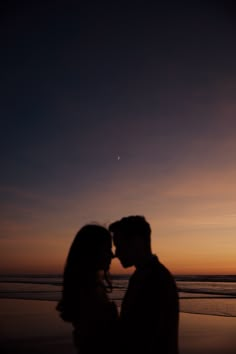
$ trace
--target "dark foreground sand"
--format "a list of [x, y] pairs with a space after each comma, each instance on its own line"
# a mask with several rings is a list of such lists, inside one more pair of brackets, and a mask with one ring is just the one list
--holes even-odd
[[[55, 309], [56, 303], [51, 301], [19, 300], [0, 299], [0, 353], [3, 354], [52, 354], [76, 354], [71, 340], [71, 326], [60, 320]], [[236, 318], [202, 315], [197, 315], [180, 313], [180, 330], [179, 334], [180, 348], [180, 354], [236, 354]]]

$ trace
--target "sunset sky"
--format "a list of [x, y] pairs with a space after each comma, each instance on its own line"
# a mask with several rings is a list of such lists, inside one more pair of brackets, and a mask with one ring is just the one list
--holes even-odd
[[[1, 155], [0, 192], [0, 273], [18, 272], [39, 273], [62, 272], [69, 247], [78, 229], [86, 223], [97, 222], [107, 226], [110, 222], [132, 214], [145, 216], [152, 228], [152, 250], [174, 274], [236, 274], [236, 11], [232, 1], [166, 1], [158, 5], [136, 2], [131, 6], [114, 1], [109, 5], [89, 5], [85, 8], [79, 8], [75, 1], [48, 1], [44, 8], [38, 0], [32, 5], [18, 6], [14, 9], [2, 8], [0, 21], [1, 51], [0, 61], [2, 77], [0, 81], [1, 99], [0, 109], [1, 125], [0, 133]], [[124, 271], [116, 259], [110, 270], [116, 274]]]

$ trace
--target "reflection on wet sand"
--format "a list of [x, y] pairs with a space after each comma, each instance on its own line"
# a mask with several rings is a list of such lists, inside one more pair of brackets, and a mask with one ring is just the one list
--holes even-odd
[[[41, 354], [53, 353], [62, 354], [74, 353], [72, 342], [70, 325], [62, 322], [55, 310], [56, 302], [52, 301], [20, 300], [0, 299], [0, 321], [1, 335], [0, 348], [6, 348], [5, 353], [17, 354], [21, 353], [28, 354], [36, 353]], [[180, 354], [236, 354], [236, 337], [235, 333], [236, 327], [236, 317], [231, 317], [191, 314], [180, 312], [179, 344]]]

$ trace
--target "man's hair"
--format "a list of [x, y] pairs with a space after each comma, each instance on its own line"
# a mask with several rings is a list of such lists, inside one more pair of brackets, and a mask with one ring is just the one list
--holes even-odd
[[144, 216], [135, 215], [137, 216], [132, 216], [124, 217], [120, 220], [116, 221], [109, 225], [109, 231], [115, 234], [115, 233], [119, 233], [120, 237], [124, 237], [127, 239], [138, 238], [142, 238], [150, 242], [151, 229], [149, 223], [145, 220]]

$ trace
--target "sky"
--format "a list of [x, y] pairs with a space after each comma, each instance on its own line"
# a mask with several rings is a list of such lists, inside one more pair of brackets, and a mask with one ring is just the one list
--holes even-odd
[[[94, 222], [107, 226], [114, 221], [128, 215], [144, 215], [152, 228], [152, 250], [173, 274], [236, 274], [236, 49], [235, 45], [236, 25], [236, 8], [232, 1], [190, 1], [141, 2], [100, 2], [96, 4], [88, 2], [83, 6], [74, 1], [48, 1], [46, 5], [36, 1], [1, 6], [0, 20], [1, 53], [0, 108], [1, 125], [0, 134], [0, 273], [62, 273], [69, 247], [78, 229], [87, 223]], [[133, 269], [123, 269], [116, 258], [112, 264], [111, 273], [129, 272]]]

